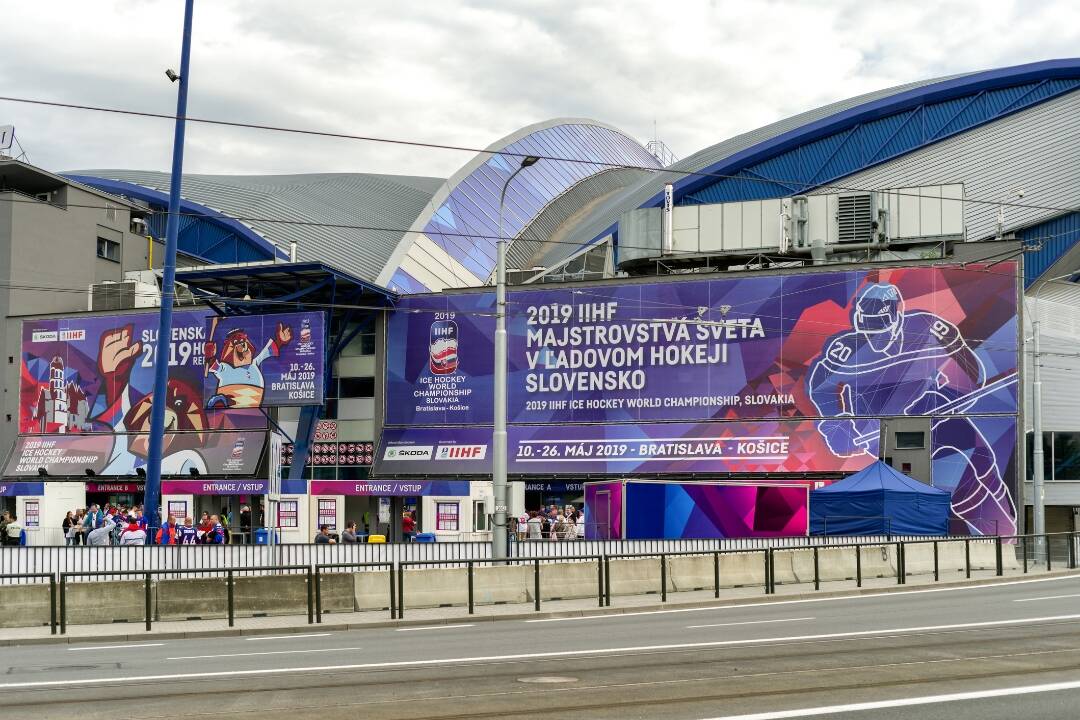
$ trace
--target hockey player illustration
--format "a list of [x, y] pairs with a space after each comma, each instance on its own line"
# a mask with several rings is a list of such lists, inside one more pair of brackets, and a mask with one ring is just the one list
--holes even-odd
[[882, 282], [869, 284], [859, 292], [852, 310], [852, 329], [829, 338], [808, 374], [808, 392], [822, 419], [817, 428], [835, 456], [879, 455], [878, 420], [865, 418], [886, 414], [951, 416], [934, 422], [934, 436], [948, 437], [957, 447], [936, 447], [932, 459], [948, 456], [964, 463], [952, 493], [952, 512], [966, 522], [973, 533], [1013, 534], [1016, 528], [1015, 507], [1007, 485], [1003, 481], [991, 446], [973, 422], [959, 415], [997, 388], [998, 383], [988, 384], [984, 366], [954, 324], [928, 311], [905, 312], [903, 296], [895, 285]]
[[265, 382], [261, 367], [264, 362], [279, 355], [281, 350], [292, 341], [292, 327], [278, 322], [274, 337], [267, 341], [260, 352], [255, 355], [255, 346], [245, 330], [238, 328], [229, 331], [224, 337], [219, 354], [217, 344], [211, 336], [204, 346], [204, 352], [206, 372], [215, 376], [217, 383], [216, 390], [207, 402], [207, 408], [256, 408], [261, 406], [265, 387]]
[[[129, 380], [132, 368], [142, 349], [142, 343], [132, 341], [133, 327], [129, 325], [122, 328], [106, 331], [101, 335], [98, 362], [106, 408], [93, 420], [106, 424], [115, 435], [111, 452], [101, 475], [127, 475], [146, 464], [148, 449], [152, 397], [148, 394], [132, 402]], [[161, 475], [188, 475], [191, 469], [206, 473], [206, 463], [198, 449], [202, 447], [207, 421], [201, 406], [199, 392], [182, 381], [170, 378], [166, 390], [165, 431]]]

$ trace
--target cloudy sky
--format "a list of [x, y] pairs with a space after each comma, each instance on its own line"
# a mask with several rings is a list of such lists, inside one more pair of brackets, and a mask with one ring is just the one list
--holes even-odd
[[[645, 0], [419, 2], [406, 0], [196, 0], [189, 115], [227, 120], [483, 147], [524, 125], [554, 117], [589, 117], [610, 122], [643, 142], [657, 134], [681, 157], [735, 134], [831, 101], [917, 79], [1079, 54], [1080, 4], [1073, 0], [868, 2], [864, 0], [763, 1]], [[0, 94], [165, 113], [175, 111], [175, 87], [163, 76], [165, 67], [178, 68], [183, 0], [55, 0], [8, 7], [1, 31]], [[469, 159], [461, 153], [196, 125], [188, 129], [186, 171], [211, 173], [381, 172], [445, 177]], [[31, 161], [50, 170], [104, 167], [168, 170], [172, 123], [0, 102], [0, 124], [12, 123]]]

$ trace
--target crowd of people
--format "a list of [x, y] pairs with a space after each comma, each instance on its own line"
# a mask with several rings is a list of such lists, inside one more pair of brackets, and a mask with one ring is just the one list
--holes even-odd
[[[62, 522], [62, 528], [67, 545], [106, 546], [145, 545], [152, 533], [152, 544], [168, 545], [227, 544], [233, 541], [228, 510], [224, 507], [220, 515], [203, 512], [197, 525], [190, 516], [180, 519], [170, 514], [160, 527], [148, 528], [148, 519], [141, 506], [105, 505], [92, 504], [88, 507], [67, 512]], [[240, 512], [239, 540], [250, 542], [251, 532], [251, 510], [245, 505]]]
[[569, 504], [561, 509], [554, 504], [548, 507], [529, 512], [519, 517], [517, 523], [516, 536], [519, 541], [532, 540], [573, 540], [585, 538], [585, 519], [583, 511]]

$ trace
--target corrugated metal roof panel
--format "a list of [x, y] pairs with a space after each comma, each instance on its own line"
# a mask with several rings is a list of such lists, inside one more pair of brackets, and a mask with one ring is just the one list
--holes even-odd
[[[444, 181], [436, 178], [372, 174], [319, 173], [315, 174], [254, 176], [193, 174], [184, 176], [183, 196], [239, 220], [282, 249], [296, 241], [299, 261], [323, 261], [372, 282], [383, 269], [403, 235]], [[169, 188], [169, 174], [162, 172], [106, 169], [78, 171], [74, 173], [126, 182], [167, 192]]]

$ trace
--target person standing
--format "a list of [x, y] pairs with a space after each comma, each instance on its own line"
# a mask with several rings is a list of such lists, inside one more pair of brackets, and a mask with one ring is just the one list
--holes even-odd
[[210, 516], [211, 529], [204, 538], [204, 542], [210, 544], [221, 545], [225, 544], [225, 529], [217, 515]]
[[404, 511], [402, 518], [402, 534], [405, 541], [409, 542], [414, 539], [416, 532], [416, 523], [411, 511]]
[[21, 544], [21, 539], [22, 527], [17, 521], [17, 516], [12, 513], [5, 513], [5, 517], [6, 521], [3, 526], [3, 544], [10, 546], [17, 546]]
[[202, 515], [197, 529], [199, 540], [205, 544], [209, 544], [210, 540], [206, 537], [213, 529], [213, 523], [208, 512], [204, 511]]
[[66, 515], [62, 523], [62, 529], [65, 540], [65, 545], [70, 546], [74, 544], [74, 525], [75, 523], [73, 511], [67, 511]]
[[75, 514], [73, 532], [73, 545], [86, 545], [86, 538], [83, 525], [86, 514], [85, 508], [79, 508]]
[[128, 546], [145, 545], [147, 534], [140, 526], [137, 519], [131, 521], [121, 533], [119, 543], [122, 546]]
[[199, 537], [198, 532], [194, 526], [191, 517], [186, 517], [184, 525], [177, 528], [176, 533], [176, 544], [183, 545], [193, 545], [197, 544]]
[[543, 523], [538, 512], [534, 511], [530, 511], [527, 523], [527, 538], [530, 540], [540, 540], [542, 537]]
[[242, 536], [242, 540], [243, 544], [251, 544], [252, 540], [252, 513], [249, 506], [245, 505], [241, 508], [239, 519], [239, 529]]
[[155, 544], [162, 545], [171, 545], [176, 544], [176, 532], [177, 528], [176, 521], [173, 515], [169, 515], [156, 534], [156, 540]]

